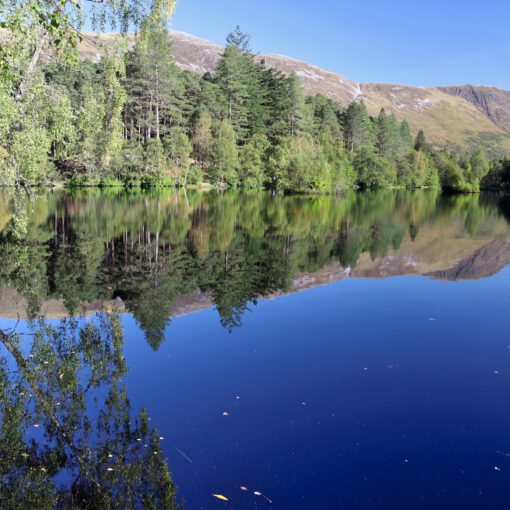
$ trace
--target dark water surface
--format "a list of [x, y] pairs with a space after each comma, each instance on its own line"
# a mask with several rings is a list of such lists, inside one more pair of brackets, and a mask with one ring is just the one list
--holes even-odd
[[[142, 479], [160, 480], [166, 463], [188, 509], [279, 509], [288, 510], [456, 508], [471, 509], [510, 508], [510, 205], [507, 197], [494, 195], [445, 197], [434, 193], [354, 193], [339, 197], [274, 197], [266, 193], [111, 194], [92, 192], [75, 194], [53, 193], [27, 201], [5, 196], [0, 205], [0, 329], [11, 328], [20, 318], [19, 333], [41, 331], [42, 323], [26, 321], [42, 313], [59, 332], [23, 337], [18, 350], [29, 365], [16, 358], [16, 347], [2, 342], [0, 370], [1, 466], [5, 493], [28, 482], [44, 501], [54, 501], [41, 488], [53, 480], [55, 493], [87, 493], [92, 477], [114, 494], [135, 486], [146, 492]], [[53, 418], [69, 425], [76, 447], [55, 448], [63, 438]], [[122, 423], [144, 408], [147, 412], [133, 431], [126, 435]], [[100, 333], [80, 333], [72, 344], [73, 327], [96, 324]], [[113, 324], [97, 312], [105, 309], [118, 313], [121, 321]], [[127, 454], [107, 472], [122, 448]], [[35, 384], [44, 393], [27, 396]], [[86, 313], [75, 324], [67, 317]], [[157, 428], [152, 437], [145, 428]]]

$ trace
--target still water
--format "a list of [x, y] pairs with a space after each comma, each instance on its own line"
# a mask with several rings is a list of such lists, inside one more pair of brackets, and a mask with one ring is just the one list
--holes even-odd
[[0, 329], [19, 336], [0, 336], [0, 468], [3, 476], [2, 507], [60, 507], [134, 508], [152, 500], [155, 508], [173, 508], [175, 499], [189, 509], [311, 509], [510, 508], [510, 334], [509, 309], [510, 269], [510, 200], [503, 195], [446, 197], [432, 192], [354, 193], [339, 197], [277, 197], [264, 193], [90, 193], [53, 193], [27, 199], [5, 196], [0, 203]]

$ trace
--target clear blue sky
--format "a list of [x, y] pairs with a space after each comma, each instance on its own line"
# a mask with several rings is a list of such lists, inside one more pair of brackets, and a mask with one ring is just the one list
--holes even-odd
[[170, 26], [174, 29], [191, 33], [218, 43], [223, 43], [227, 33], [238, 24], [252, 35], [252, 49], [257, 52], [285, 54], [343, 74], [356, 80], [401, 83], [418, 86], [467, 83], [493, 85], [510, 90], [510, 40], [509, 36], [510, 0], [317, 0], [313, 1], [293, 0], [178, 0], [176, 12]]

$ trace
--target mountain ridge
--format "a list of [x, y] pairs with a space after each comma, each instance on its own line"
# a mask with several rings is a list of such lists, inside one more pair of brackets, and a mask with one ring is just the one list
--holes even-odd
[[[266, 65], [287, 74], [296, 73], [302, 83], [305, 94], [310, 95], [322, 94], [346, 106], [354, 100], [363, 98], [371, 115], [377, 115], [381, 108], [396, 115], [399, 120], [407, 119], [414, 133], [423, 128], [431, 143], [441, 146], [467, 148], [483, 144], [491, 156], [510, 155], [510, 91], [484, 85], [447, 85], [436, 87], [414, 87], [397, 83], [370, 83], [358, 82], [348, 77], [295, 58], [277, 54], [258, 54], [257, 58], [264, 61]], [[173, 43], [175, 61], [181, 69], [199, 73], [213, 72], [223, 50], [223, 46], [184, 32], [169, 30]], [[100, 59], [102, 43], [107, 45], [117, 34], [87, 34], [80, 47], [80, 56], [85, 59]], [[129, 34], [128, 45], [132, 46], [135, 41], [135, 34]]]

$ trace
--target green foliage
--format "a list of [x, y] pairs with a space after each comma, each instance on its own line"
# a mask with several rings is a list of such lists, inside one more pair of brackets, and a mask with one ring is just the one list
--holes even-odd
[[237, 171], [239, 163], [238, 156], [238, 151], [235, 132], [233, 127], [228, 120], [223, 120], [217, 128], [213, 148], [212, 155], [213, 165], [210, 171], [211, 179], [221, 187], [228, 186], [233, 186], [237, 184], [238, 180], [237, 175]]
[[486, 156], [485, 152], [482, 148], [478, 148], [473, 153], [470, 158], [467, 168], [466, 175], [466, 180], [472, 185], [478, 189], [483, 178], [488, 174], [490, 167], [489, 162]]
[[51, 141], [46, 130], [40, 127], [14, 132], [11, 139], [10, 150], [10, 164], [15, 171], [14, 174], [21, 184], [28, 184], [41, 182], [44, 177], [49, 166], [47, 155], [50, 149]]
[[194, 154], [197, 160], [202, 167], [210, 166], [209, 165], [211, 161], [213, 142], [212, 129], [212, 120], [211, 116], [208, 112], [202, 111], [199, 114], [194, 126], [192, 141]]
[[344, 116], [344, 138], [346, 148], [352, 153], [366, 147], [371, 148], [374, 144], [374, 131], [364, 101], [353, 101], [349, 106]]
[[465, 182], [463, 173], [458, 163], [458, 159], [455, 155], [446, 153], [445, 151], [435, 154], [434, 162], [438, 170], [442, 188], [448, 191], [467, 191], [468, 189]]
[[404, 120], [399, 124], [394, 114], [381, 110], [377, 118], [370, 117], [363, 101], [354, 101], [346, 109], [322, 94], [306, 98], [297, 74], [286, 76], [267, 67], [250, 49], [250, 37], [237, 27], [227, 38], [227, 43], [214, 72], [203, 76], [179, 69], [172, 57], [172, 42], [164, 26], [165, 13], [173, 2], [154, 2], [139, 23], [140, 30], [133, 48], [129, 51], [122, 39], [114, 39], [99, 63], [72, 61], [59, 54], [56, 63], [38, 65], [27, 74], [23, 69], [29, 63], [39, 36], [29, 31], [31, 38], [17, 55], [10, 54], [9, 76], [0, 79], [0, 175], [1, 183], [27, 186], [53, 182], [59, 178], [73, 186], [123, 183], [129, 187], [180, 187], [201, 182], [218, 187], [268, 188], [288, 192], [338, 192], [352, 187], [381, 188], [396, 186], [410, 188], [441, 186], [451, 191], [475, 192], [489, 171], [489, 163], [484, 153], [477, 149], [461, 158], [449, 153], [432, 151], [421, 129], [414, 140], [408, 123]]
[[270, 145], [268, 139], [262, 134], [252, 136], [247, 143], [241, 148], [239, 160], [239, 173], [241, 185], [245, 188], [261, 188], [264, 181], [265, 159], [265, 154]]
[[354, 167], [357, 173], [357, 184], [363, 189], [374, 189], [391, 187], [395, 185], [396, 177], [395, 169], [388, 160], [376, 154], [369, 149], [362, 149], [357, 154], [354, 160]]

